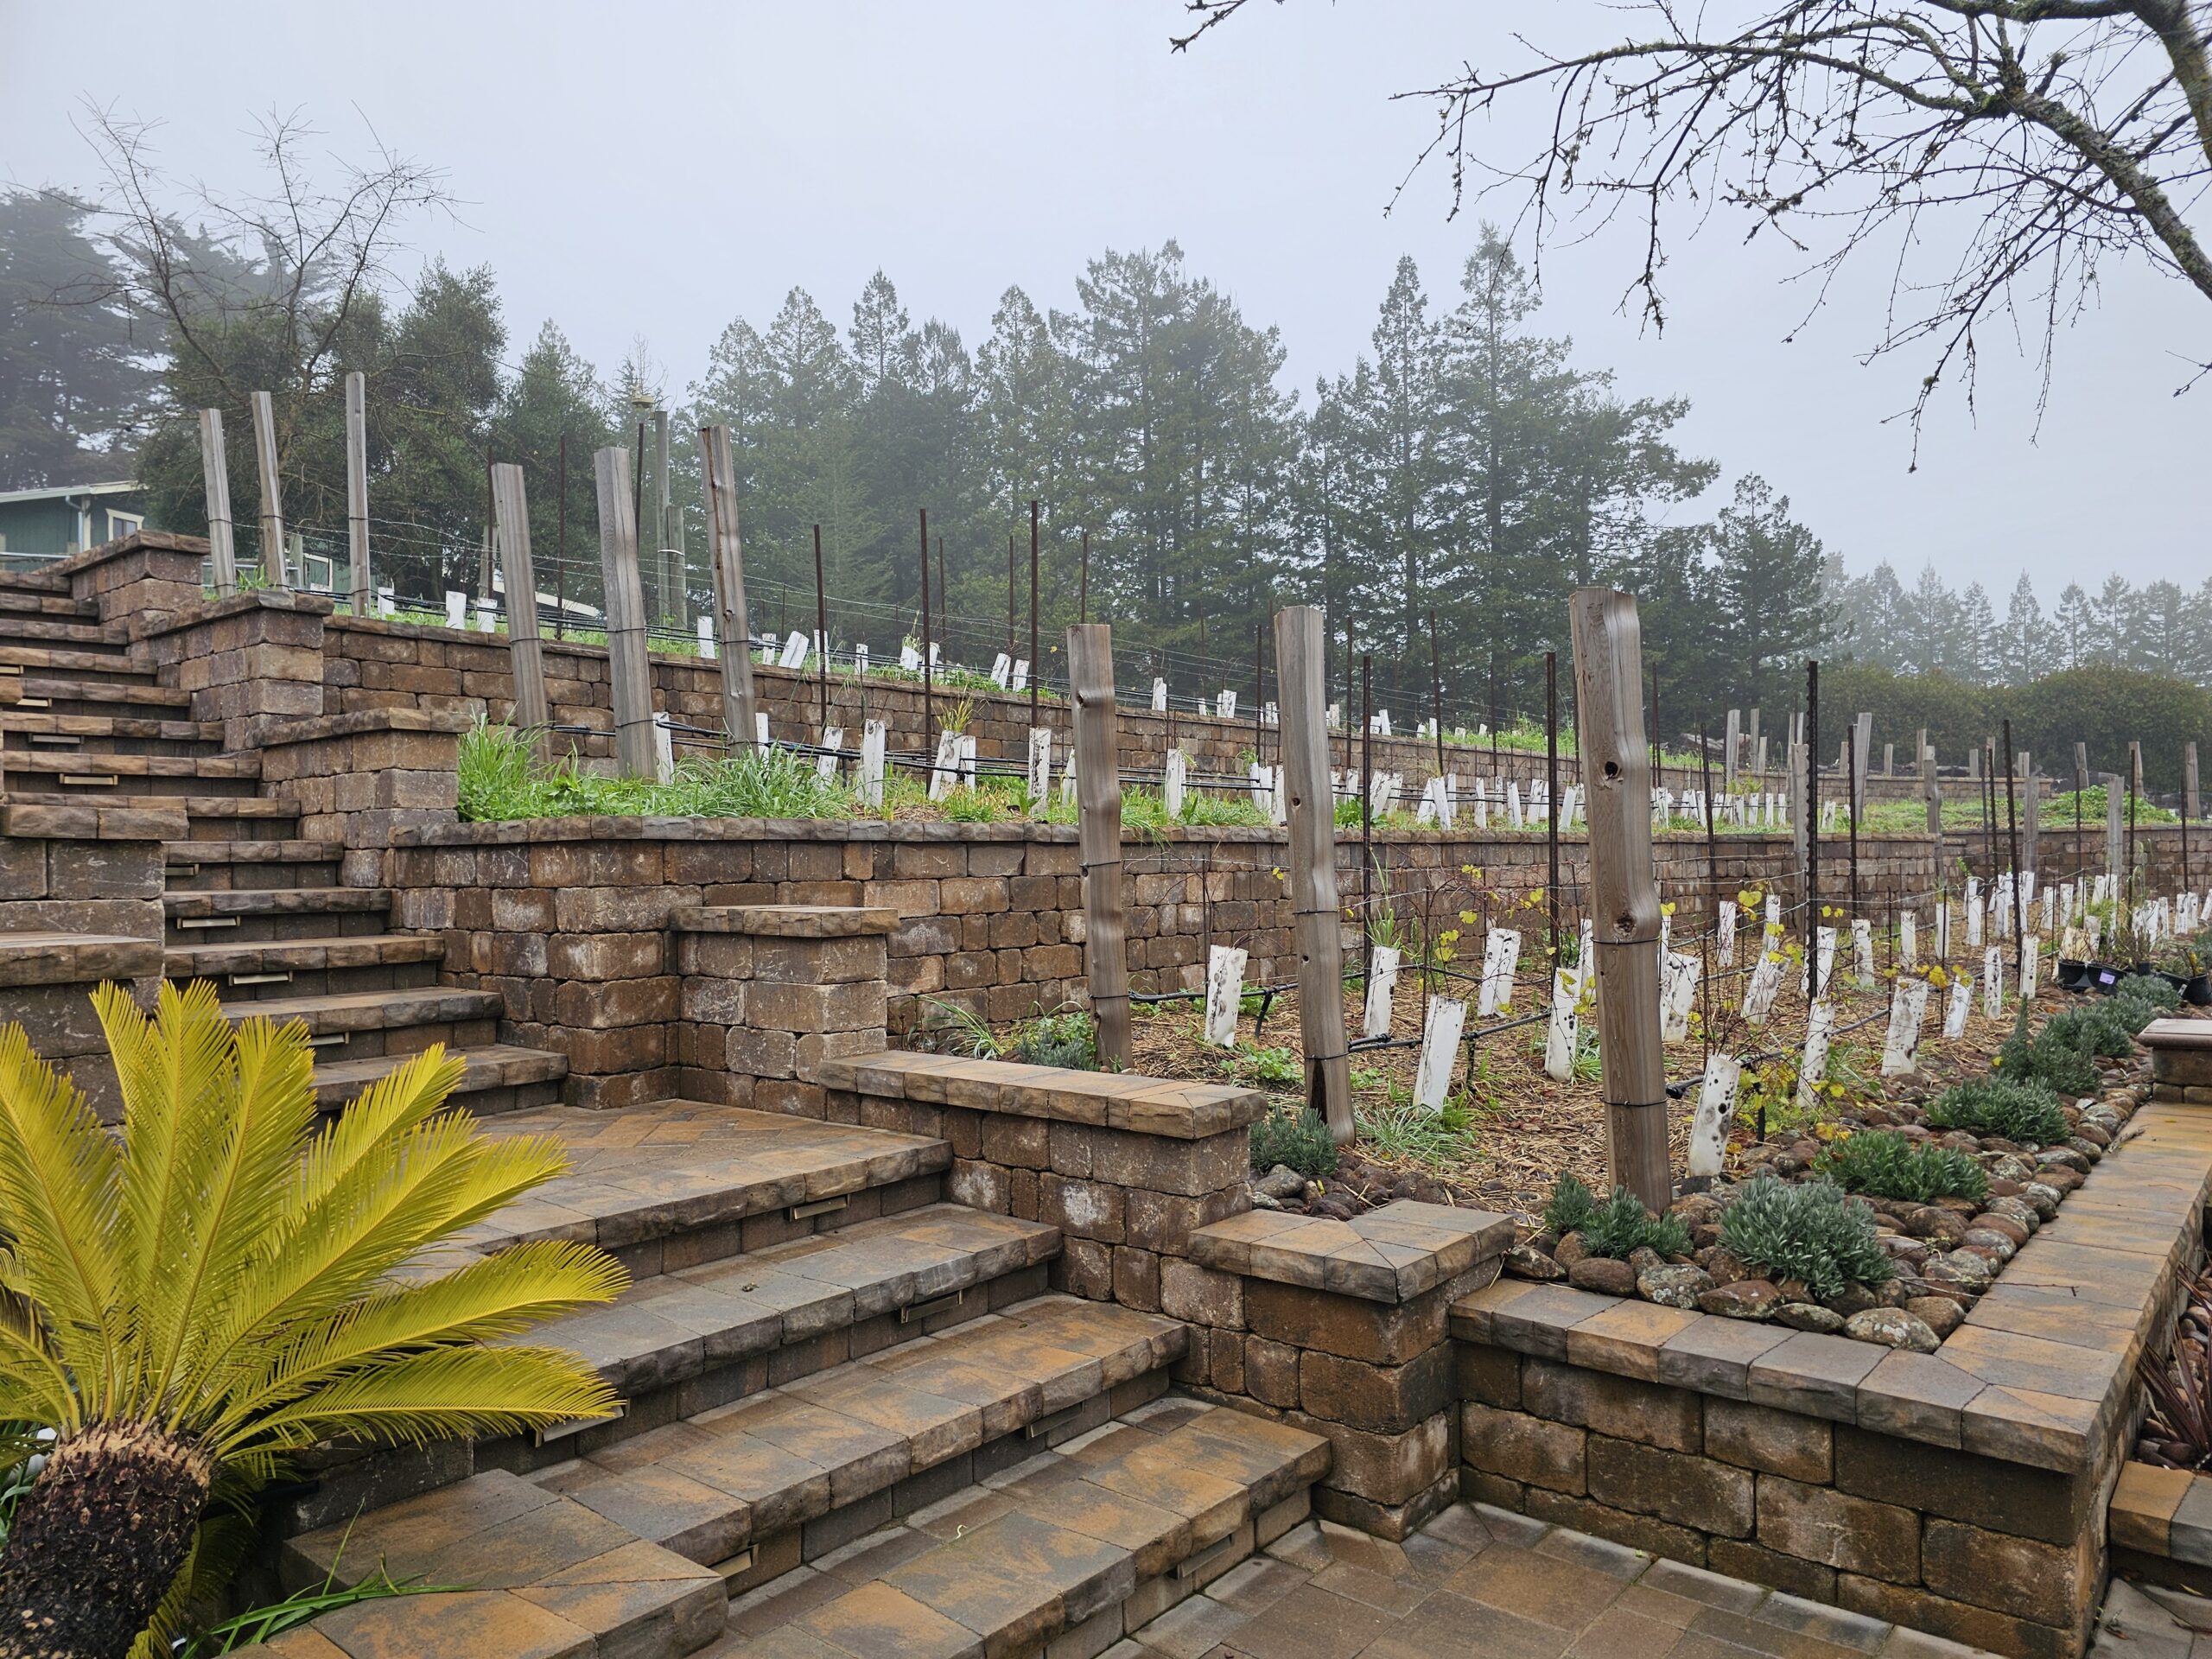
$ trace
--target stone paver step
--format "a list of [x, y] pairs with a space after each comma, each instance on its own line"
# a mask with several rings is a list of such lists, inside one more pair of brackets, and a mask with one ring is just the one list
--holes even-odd
[[185, 719], [128, 715], [89, 715], [0, 705], [0, 731], [8, 734], [7, 746], [11, 751], [47, 746], [74, 748], [78, 753], [105, 753], [112, 745], [150, 743], [198, 747], [212, 753], [219, 744], [221, 729], [219, 722], [203, 722]]
[[60, 677], [151, 684], [155, 677], [151, 668], [135, 659], [124, 646], [108, 650], [80, 650], [67, 646], [14, 643], [0, 639], [0, 664], [19, 667], [27, 679], [35, 674], [44, 677]]
[[[850, 1552], [734, 1601], [727, 1635], [706, 1651], [716, 1659], [842, 1659], [890, 1653], [948, 1659], [1068, 1651], [1096, 1655], [1173, 1596], [1210, 1582], [1303, 1518], [1311, 1484], [1329, 1466], [1329, 1443], [1304, 1431], [1224, 1408], [1171, 1398], [1008, 1473], [974, 1497], [956, 1497], [854, 1544]], [[1325, 1643], [1299, 1650], [1314, 1656], [1336, 1651]]]
[[22, 753], [11, 748], [8, 766], [11, 777], [42, 778], [91, 771], [111, 774], [119, 779], [180, 779], [199, 780], [257, 780], [260, 774], [260, 755], [253, 752], [183, 755], [152, 754], [104, 754], [79, 756], [70, 753]]
[[675, 1659], [713, 1639], [722, 1620], [726, 1593], [721, 1576], [649, 1543], [560, 1494], [498, 1470], [378, 1510], [351, 1522], [290, 1541], [280, 1565], [288, 1590], [318, 1588], [328, 1579], [348, 1588], [385, 1567], [398, 1580], [467, 1586], [453, 1592], [371, 1599], [324, 1616], [309, 1627], [237, 1651], [241, 1659], [302, 1659], [302, 1655], [385, 1655], [433, 1659]]
[[[1106, 1304], [1050, 1294], [1011, 1306], [997, 1313], [654, 1430], [540, 1477], [548, 1484], [647, 1539], [703, 1564], [727, 1563], [745, 1550], [854, 1508], [920, 1477], [1014, 1439], [1001, 1456], [1045, 1449], [1049, 1428], [1087, 1403], [1173, 1363], [1187, 1334], [1179, 1322]], [[955, 1485], [967, 1485], [968, 1466], [954, 1467]], [[791, 1561], [804, 1551], [796, 1538], [786, 1546]], [[751, 1566], [767, 1566], [765, 1547]]]
[[667, 1100], [605, 1111], [557, 1105], [509, 1116], [486, 1129], [494, 1134], [556, 1135], [569, 1152], [569, 1172], [460, 1235], [460, 1243], [481, 1250], [532, 1238], [573, 1237], [620, 1251], [683, 1232], [694, 1262], [765, 1247], [878, 1216], [883, 1192], [896, 1188], [906, 1208], [939, 1196], [933, 1178], [949, 1165], [951, 1149], [942, 1140], [698, 1102]]
[[[0, 613], [97, 622], [99, 619], [97, 601], [72, 598], [66, 580], [60, 589], [30, 590], [10, 586], [0, 586]], [[4, 582], [13, 578], [0, 578]]]
[[27, 673], [22, 677], [21, 690], [27, 705], [35, 700], [37, 705], [64, 714], [126, 711], [132, 715], [180, 719], [192, 706], [192, 696], [186, 690], [152, 684], [113, 681], [90, 681]]
[[241, 941], [381, 931], [393, 899], [389, 889], [333, 887], [323, 887], [175, 890], [164, 893], [162, 901], [171, 944], [194, 944], [222, 938]]
[[266, 1018], [279, 1025], [296, 1020], [304, 1021], [313, 1037], [345, 1036], [498, 1019], [504, 1005], [494, 993], [447, 987], [432, 986], [270, 998], [223, 1003], [223, 1012], [229, 1019]]
[[346, 849], [340, 842], [283, 838], [206, 838], [175, 842], [167, 849], [164, 869], [168, 891], [275, 889], [327, 887], [337, 874]]
[[917, 1333], [990, 1312], [993, 1283], [1039, 1265], [1058, 1252], [1062, 1236], [1054, 1226], [938, 1203], [743, 1254], [639, 1278], [617, 1302], [535, 1326], [531, 1338], [570, 1349], [626, 1396], [655, 1393], [712, 1373], [732, 1372], [732, 1388], [748, 1392], [740, 1363], [753, 1357], [772, 1357], [776, 1382], [843, 1362], [852, 1331], [868, 1322], [886, 1335], [911, 1325]]
[[[557, 1053], [506, 1044], [487, 1044], [452, 1050], [468, 1068], [449, 1099], [480, 1116], [494, 1112], [505, 1116], [543, 1103], [541, 1099], [522, 1097], [556, 1091], [569, 1071], [567, 1058]], [[336, 1112], [396, 1066], [403, 1057], [366, 1057], [317, 1063], [315, 1077], [318, 1109]]]
[[163, 969], [169, 978], [181, 980], [367, 968], [441, 962], [444, 954], [443, 941], [435, 936], [380, 934], [271, 940], [221, 941], [166, 947]]
[[0, 606], [0, 644], [48, 646], [73, 645], [127, 649], [130, 640], [127, 626], [43, 612], [35, 614]]
[[61, 596], [73, 604], [80, 602], [73, 599], [73, 585], [70, 573], [46, 569], [13, 571], [0, 575], [0, 592], [11, 595], [38, 596]]

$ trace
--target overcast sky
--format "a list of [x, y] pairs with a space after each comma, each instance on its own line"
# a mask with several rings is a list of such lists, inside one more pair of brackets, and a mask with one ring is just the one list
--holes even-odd
[[[1417, 0], [1260, 7], [1180, 57], [1166, 48], [1183, 18], [1175, 0], [893, 3], [481, 4], [387, 0], [374, 8], [106, 1], [96, 9], [0, 0], [0, 176], [16, 184], [92, 185], [92, 156], [72, 125], [87, 96], [161, 123], [164, 161], [217, 186], [250, 182], [251, 118], [275, 107], [310, 116], [334, 151], [362, 153], [365, 119], [394, 148], [448, 169], [461, 221], [417, 226], [421, 248], [496, 270], [515, 347], [550, 315], [604, 372], [642, 334], [680, 392], [734, 316], [764, 325], [791, 285], [805, 286], [842, 327], [861, 283], [880, 265], [915, 317], [943, 316], [977, 345], [1004, 287], [1065, 308], [1086, 257], [1172, 238], [1257, 322], [1281, 325], [1295, 386], [1350, 366], [1401, 253], [1414, 255], [1441, 311], [1477, 234], [1472, 214], [1451, 221], [1443, 174], [1426, 178], [1386, 217], [1392, 188], [1430, 127], [1426, 112], [1389, 95], [1513, 52], [1502, 18], [1548, 43], [1605, 26], [1595, 0], [1491, 9]], [[2001, 602], [2024, 566], [2048, 607], [2066, 581], [2204, 579], [2212, 382], [2177, 401], [2181, 350], [2206, 354], [2205, 302], [2145, 272], [2113, 273], [2101, 307], [2063, 340], [2050, 410], [2036, 431], [2032, 364], [1990, 351], [1976, 410], [1946, 393], [1929, 422], [1916, 474], [1904, 421], [1924, 357], [1863, 363], [1885, 294], [1870, 265], [1817, 323], [1785, 345], [1806, 302], [1787, 259], [1741, 246], [1741, 226], [1723, 219], [1675, 253], [1662, 337], [1617, 309], [1633, 251], [1622, 238], [1556, 249], [1546, 258], [1544, 327], [1574, 337], [1582, 364], [1615, 366], [1627, 394], [1687, 394], [1686, 448], [1769, 480], [1855, 571], [1888, 558], [1907, 582], [1931, 558], [1956, 586], [1979, 578]], [[1497, 119], [1482, 143], [1503, 160], [1522, 158], [1544, 115], [1533, 103]]]

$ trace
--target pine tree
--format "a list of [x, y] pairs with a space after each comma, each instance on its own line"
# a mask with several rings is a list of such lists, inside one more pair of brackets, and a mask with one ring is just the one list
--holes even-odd
[[1789, 517], [1789, 502], [1754, 474], [1738, 480], [1732, 506], [1721, 509], [1710, 536], [1718, 566], [1715, 596], [1739, 656], [1732, 695], [1743, 702], [1785, 702], [1796, 685], [1800, 664], [1827, 633], [1829, 625], [1818, 581], [1823, 549], [1818, 539]]

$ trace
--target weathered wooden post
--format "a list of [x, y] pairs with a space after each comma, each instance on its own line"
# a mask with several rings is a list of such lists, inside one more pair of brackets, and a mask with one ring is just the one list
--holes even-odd
[[499, 462], [492, 468], [495, 517], [505, 587], [511, 670], [514, 683], [512, 725], [530, 733], [541, 758], [550, 758], [550, 723], [529, 536], [524, 480], [519, 465]]
[[2017, 757], [2018, 772], [2022, 787], [2020, 868], [2031, 874], [2039, 871], [2039, 780], [2034, 770], [2031, 752], [2022, 750]]
[[639, 575], [636, 515], [627, 448], [617, 445], [596, 451], [594, 460], [617, 762], [625, 776], [656, 779], [658, 770], [646, 622]]
[[1078, 828], [1086, 923], [1084, 956], [1088, 986], [1102, 1064], [1125, 1070], [1130, 1062], [1131, 1043], [1121, 842], [1122, 804], [1109, 624], [1080, 625], [1069, 628], [1067, 640], [1077, 785]]
[[1663, 1211], [1673, 1198], [1667, 1135], [1665, 1079], [1660, 1023], [1658, 943], [1661, 915], [1650, 836], [1650, 765], [1641, 717], [1640, 632], [1635, 599], [1615, 590], [1584, 587], [1573, 595], [1572, 626], [1587, 814], [1591, 903], [1610, 1175], [1653, 1211]]
[[368, 484], [366, 448], [365, 375], [359, 372], [348, 372], [345, 384], [349, 579], [352, 613], [357, 619], [372, 613], [373, 590], [370, 564], [367, 504]]
[[1732, 792], [1738, 767], [1738, 758], [1741, 729], [1741, 710], [1731, 708], [1726, 714], [1723, 761], [1723, 779], [1724, 792]]
[[260, 488], [261, 560], [265, 584], [272, 589], [283, 590], [289, 587], [285, 564], [280, 479], [271, 396], [264, 391], [250, 394]]
[[709, 558], [722, 644], [718, 654], [721, 677], [722, 712], [732, 751], [753, 749], [757, 741], [749, 619], [743, 574], [734, 449], [728, 427], [717, 423], [701, 428]]
[[1288, 842], [1294, 933], [1299, 958], [1300, 1010], [1309, 1107], [1326, 1121], [1333, 1139], [1341, 1145], [1354, 1136], [1343, 1001], [1343, 945], [1335, 855], [1334, 804], [1330, 779], [1325, 686], [1327, 647], [1322, 612], [1314, 607], [1289, 607], [1277, 613], [1275, 622], [1281, 752], [1288, 803]]
[[2194, 740], [2185, 742], [2183, 751], [2183, 784], [2182, 823], [2180, 833], [2180, 854], [2182, 870], [2182, 885], [2184, 890], [2194, 891], [2189, 842], [2189, 826], [2200, 810], [2197, 744]]
[[213, 581], [219, 596], [228, 597], [236, 592], [237, 580], [232, 513], [221, 413], [218, 408], [206, 408], [199, 411], [200, 435]]
[[1861, 712], [1857, 715], [1851, 729], [1848, 772], [1852, 817], [1854, 824], [1864, 817], [1866, 780], [1869, 770], [1872, 716], [1872, 712]]

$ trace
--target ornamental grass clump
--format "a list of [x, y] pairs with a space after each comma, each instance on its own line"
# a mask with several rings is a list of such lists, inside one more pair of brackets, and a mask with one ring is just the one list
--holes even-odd
[[[550, 1241], [518, 1244], [440, 1273], [434, 1253], [461, 1230], [563, 1172], [566, 1155], [551, 1137], [483, 1137], [467, 1113], [445, 1109], [464, 1064], [435, 1046], [400, 1063], [334, 1119], [319, 1124], [307, 1027], [251, 1018], [232, 1028], [208, 981], [164, 985], [150, 1020], [117, 984], [92, 995], [121, 1084], [122, 1135], [111, 1134], [71, 1083], [37, 1057], [19, 1025], [0, 1034], [0, 1420], [33, 1430], [3, 1453], [22, 1486], [0, 1555], [0, 1652], [121, 1659], [141, 1635], [162, 1651], [188, 1599], [220, 1586], [197, 1580], [226, 1551], [208, 1543], [296, 1453], [328, 1439], [386, 1443], [499, 1435], [612, 1414], [616, 1398], [582, 1359], [561, 1350], [502, 1343], [537, 1322], [613, 1299], [627, 1281], [620, 1264], [592, 1245]], [[31, 1451], [46, 1454], [35, 1477], [23, 1483]]]
[[1928, 1108], [1925, 1118], [1928, 1128], [1993, 1135], [2020, 1144], [2040, 1146], [2063, 1142], [2069, 1132], [2056, 1095], [2044, 1083], [2015, 1077], [2008, 1065], [2005, 1074], [1973, 1079], [1955, 1085], [1939, 1094]]
[[1812, 1164], [1813, 1173], [1832, 1179], [1847, 1192], [1924, 1204], [1945, 1196], [1980, 1201], [1987, 1194], [1987, 1175], [1972, 1159], [1955, 1150], [1928, 1143], [1916, 1145], [1894, 1132], [1871, 1130], [1853, 1134], [1821, 1151]]
[[1542, 1215], [1546, 1230], [1559, 1237], [1576, 1233], [1590, 1255], [1624, 1260], [1639, 1249], [1649, 1248], [1665, 1256], [1688, 1255], [1691, 1242], [1686, 1225], [1676, 1217], [1656, 1217], [1625, 1186], [1617, 1186], [1608, 1198], [1599, 1200], [1588, 1186], [1569, 1173], [1560, 1175]]
[[1894, 1277], [1894, 1268], [1878, 1241], [1872, 1213], [1864, 1205], [1849, 1201], [1841, 1187], [1827, 1179], [1790, 1184], [1770, 1174], [1761, 1174], [1742, 1185], [1720, 1222], [1722, 1246], [1770, 1279], [1802, 1281], [1815, 1298], [1834, 1297], [1853, 1283], [1872, 1287]]

